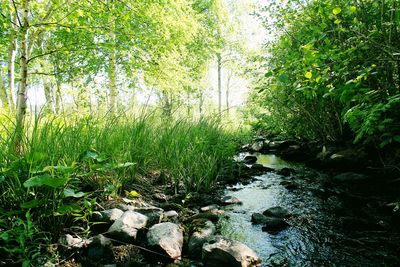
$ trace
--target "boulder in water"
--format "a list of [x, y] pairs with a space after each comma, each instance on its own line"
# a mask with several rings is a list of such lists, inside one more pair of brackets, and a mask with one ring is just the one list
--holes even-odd
[[253, 214], [252, 215], [251, 222], [254, 224], [263, 224], [267, 222], [268, 221], [268, 217], [260, 213], [255, 213]]
[[246, 267], [259, 266], [261, 261], [258, 257], [255, 252], [245, 245], [237, 241], [232, 240], [225, 238], [221, 236], [217, 236], [213, 241], [204, 244], [202, 250], [202, 260], [205, 266], [210, 267]]
[[274, 234], [287, 228], [289, 225], [286, 221], [280, 218], [272, 217], [266, 217], [267, 219], [264, 226], [263, 226], [262, 230], [266, 232]]
[[243, 163], [248, 164], [253, 164], [257, 162], [257, 157], [255, 156], [250, 155], [246, 156], [243, 160]]
[[285, 218], [289, 217], [290, 215], [288, 211], [285, 208], [278, 206], [267, 209], [263, 212], [263, 216], [264, 215], [268, 217]]

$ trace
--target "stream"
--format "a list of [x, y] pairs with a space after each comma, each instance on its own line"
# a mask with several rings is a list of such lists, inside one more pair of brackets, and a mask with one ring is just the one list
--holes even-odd
[[[232, 205], [225, 208], [228, 218], [220, 221], [221, 230], [223, 235], [242, 242], [254, 250], [262, 260], [262, 266], [400, 266], [400, 235], [398, 231], [388, 229], [386, 225], [388, 220], [384, 215], [375, 216], [373, 207], [379, 200], [369, 201], [369, 194], [364, 202], [362, 198], [349, 198], [339, 189], [325, 185], [328, 175], [308, 168], [303, 165], [286, 162], [274, 155], [265, 155], [257, 154], [258, 163], [277, 170], [284, 168], [290, 168], [296, 171], [288, 177], [272, 171], [256, 177], [255, 181], [247, 185], [240, 184], [227, 188], [225, 194], [239, 198], [244, 203], [240, 205]], [[262, 225], [252, 225], [251, 220], [251, 215], [256, 212], [261, 213], [265, 210], [278, 205], [288, 210], [292, 215], [287, 221], [291, 226], [275, 235], [262, 231]]]

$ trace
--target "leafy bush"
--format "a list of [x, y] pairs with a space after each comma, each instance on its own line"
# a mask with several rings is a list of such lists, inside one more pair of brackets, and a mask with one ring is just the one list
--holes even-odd
[[265, 9], [269, 15], [264, 17], [265, 23], [271, 31], [276, 31], [276, 40], [269, 43], [263, 62], [265, 68], [253, 91], [253, 103], [269, 111], [269, 115], [260, 119], [266, 121], [268, 129], [276, 129], [288, 136], [309, 139], [319, 139], [325, 141], [338, 141], [352, 139], [356, 142], [375, 142], [383, 147], [393, 142], [399, 142], [400, 126], [399, 122], [400, 94], [399, 52], [398, 48], [400, 20], [399, 2], [395, 0], [381, 1], [347, 1], [343, 0], [303, 1], [291, 0], [286, 5], [272, 4]]

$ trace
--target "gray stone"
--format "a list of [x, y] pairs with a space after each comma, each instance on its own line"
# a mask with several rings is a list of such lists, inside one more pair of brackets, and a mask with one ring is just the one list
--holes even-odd
[[151, 206], [149, 207], [136, 208], [133, 210], [147, 216], [149, 219], [148, 223], [148, 227], [152, 226], [152, 225], [160, 223], [161, 221], [164, 210], [160, 208]]
[[263, 224], [267, 222], [269, 218], [264, 215], [259, 213], [255, 213], [253, 214], [252, 215], [251, 222], [254, 224]]
[[166, 222], [164, 223], [156, 224], [150, 228], [147, 234], [147, 242], [150, 248], [160, 251], [168, 256], [173, 259], [180, 259], [182, 251], [183, 243], [183, 233], [178, 225], [170, 222]]
[[287, 222], [280, 218], [271, 217], [267, 217], [266, 216], [267, 220], [262, 228], [263, 231], [271, 233], [276, 233], [285, 229], [290, 225]]
[[285, 218], [289, 217], [289, 212], [285, 209], [279, 206], [278, 206], [267, 209], [263, 212], [263, 216], [264, 215], [268, 217]]
[[202, 226], [197, 228], [193, 234], [191, 236], [189, 240], [188, 246], [188, 250], [189, 256], [190, 256], [195, 259], [201, 258], [201, 256], [203, 244], [209, 242], [213, 237], [215, 235], [216, 229], [215, 225], [210, 221], [205, 221], [203, 225]]
[[162, 217], [164, 210], [160, 208], [154, 206], [148, 205], [142, 207], [138, 207], [127, 205], [122, 204], [119, 206], [122, 210], [127, 211], [132, 211], [140, 213], [148, 217], [147, 227], [148, 226], [149, 227], [155, 224], [157, 224], [161, 222]]
[[112, 237], [116, 239], [120, 239], [122, 241], [132, 242], [132, 241], [136, 240], [137, 235], [138, 231], [146, 227], [148, 221], [148, 217], [140, 213], [132, 211], [126, 211], [120, 218], [113, 223], [109, 229], [107, 234]]
[[94, 213], [94, 219], [100, 222], [112, 223], [114, 222], [121, 217], [124, 212], [122, 210], [115, 208], [114, 209], [106, 210]]
[[83, 239], [79, 237], [73, 237], [73, 236], [69, 234], [65, 234], [67, 235], [61, 237], [59, 243], [61, 244], [68, 249], [78, 249], [86, 246], [92, 242], [89, 240]]
[[162, 222], [166, 222], [169, 221], [173, 222], [177, 222], [179, 216], [178, 212], [177, 212], [174, 210], [169, 210], [171, 211], [164, 212], [162, 216]]
[[252, 150], [256, 152], [260, 152], [263, 148], [264, 144], [264, 141], [258, 141], [254, 143], [253, 143], [251, 147]]
[[259, 266], [260, 262], [261, 262], [255, 252], [245, 245], [237, 241], [227, 239], [221, 236], [217, 236], [213, 241], [204, 244], [202, 250], [202, 260], [205, 266], [210, 267], [244, 267]]
[[205, 212], [210, 212], [215, 209], [219, 209], [219, 206], [215, 204], [211, 204], [213, 205], [209, 205], [201, 208], [200, 211]]
[[112, 241], [104, 236], [100, 234], [90, 239], [92, 240], [88, 247], [87, 256], [91, 259], [95, 261], [98, 261], [102, 259], [109, 259], [113, 258], [112, 243]]
[[254, 156], [248, 155], [250, 156], [246, 156], [243, 160], [243, 163], [248, 164], [252, 164], [257, 162], [257, 158], [258, 157]]
[[223, 202], [221, 203], [225, 205], [238, 204], [242, 204], [241, 200], [236, 197], [230, 196], [226, 196], [224, 197], [223, 197], [221, 201]]

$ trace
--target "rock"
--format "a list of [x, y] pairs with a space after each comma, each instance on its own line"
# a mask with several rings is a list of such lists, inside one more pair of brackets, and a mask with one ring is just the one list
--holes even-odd
[[219, 215], [208, 212], [206, 213], [199, 213], [192, 216], [188, 218], [185, 222], [189, 222], [200, 219], [203, 219], [212, 221], [214, 223], [218, 222], [218, 221], [220, 217]]
[[243, 163], [248, 164], [252, 164], [257, 162], [257, 157], [255, 156], [250, 155], [246, 156], [243, 160]]
[[274, 234], [287, 228], [289, 225], [287, 222], [280, 218], [272, 217], [267, 217], [266, 216], [267, 220], [262, 228], [262, 230]]
[[269, 148], [273, 149], [277, 149], [280, 150], [290, 148], [288, 147], [298, 145], [298, 141], [287, 140], [285, 141], [273, 141], [269, 142]]
[[280, 184], [281, 185], [285, 187], [286, 189], [290, 191], [291, 190], [298, 189], [298, 186], [296, 182], [292, 181], [281, 181]]
[[202, 249], [203, 245], [204, 244], [208, 242], [214, 237], [216, 230], [216, 228], [214, 224], [210, 221], [206, 221], [199, 227], [197, 227], [191, 236], [188, 243], [188, 250], [189, 256], [195, 259], [201, 258]]
[[213, 205], [209, 205], [201, 208], [200, 211], [205, 212], [211, 212], [212, 210], [219, 209], [219, 206], [215, 204], [211, 204]]
[[263, 136], [257, 136], [253, 139], [257, 142], [264, 141], [266, 141], [266, 138]]
[[218, 205], [214, 204], [212, 205], [206, 206], [201, 208], [200, 211], [203, 212], [208, 212], [212, 214], [218, 215], [222, 215], [226, 212], [224, 210], [220, 210]]
[[345, 183], [351, 183], [364, 181], [368, 179], [369, 177], [365, 175], [351, 172], [345, 172], [347, 173], [342, 173], [337, 175], [333, 177], [333, 180], [338, 182]]
[[365, 151], [350, 148], [348, 149], [347, 149], [336, 152], [329, 157], [329, 160], [332, 162], [345, 163], [349, 163], [353, 162], [354, 163], [358, 163], [365, 162], [367, 157]]
[[88, 245], [87, 257], [95, 261], [98, 261], [102, 259], [106, 259], [109, 260], [114, 258], [112, 248], [112, 241], [101, 234], [91, 238], [91, 242], [89, 246]]
[[267, 209], [263, 213], [263, 215], [268, 217], [272, 217], [281, 218], [281, 219], [286, 218], [290, 216], [288, 211], [285, 209], [279, 206], [278, 206]]
[[202, 260], [205, 266], [210, 267], [244, 267], [259, 266], [260, 262], [261, 262], [255, 252], [245, 245], [237, 241], [227, 239], [221, 236], [217, 236], [213, 241], [204, 244], [202, 250]]
[[146, 227], [148, 221], [148, 217], [140, 213], [132, 211], [126, 211], [122, 216], [113, 223], [109, 229], [107, 234], [112, 237], [119, 240], [129, 242], [136, 240], [137, 235], [138, 231]]
[[277, 171], [277, 174], [287, 177], [291, 175], [296, 172], [294, 169], [288, 168], [284, 167], [286, 168], [283, 168]]
[[251, 149], [252, 151], [259, 152], [263, 149], [264, 145], [264, 141], [256, 141], [256, 142], [252, 144]]
[[164, 212], [162, 216], [162, 222], [165, 222], [170, 221], [175, 222], [177, 221], [179, 216], [178, 212], [174, 211], [176, 210], [172, 210], [170, 211]]
[[260, 213], [256, 213], [252, 214], [251, 222], [254, 224], [264, 224], [268, 221], [268, 217]]
[[261, 173], [266, 172], [270, 172], [274, 170], [274, 169], [261, 165], [263, 164], [258, 164], [256, 163], [252, 165], [250, 170], [252, 171], [256, 171], [256, 173], [263, 172]]
[[182, 251], [183, 243], [183, 233], [178, 225], [170, 222], [166, 222], [164, 223], [156, 224], [150, 228], [147, 234], [147, 242], [150, 248], [155, 249], [167, 255], [172, 259], [180, 259]]
[[93, 216], [95, 220], [101, 222], [112, 223], [114, 222], [122, 216], [124, 212], [122, 210], [115, 208], [114, 209], [106, 210], [94, 213]]
[[61, 237], [59, 243], [61, 244], [68, 249], [79, 249], [85, 247], [87, 247], [90, 243], [92, 241], [84, 239], [83, 239], [79, 237], [73, 237], [73, 236], [69, 234], [65, 234], [67, 235]]
[[281, 158], [285, 160], [300, 162], [308, 161], [308, 160], [312, 159], [314, 154], [312, 154], [312, 153], [306, 144], [297, 144], [295, 145], [291, 145], [286, 148], [279, 151], [278, 153]]
[[221, 201], [223, 205], [240, 204], [242, 204], [241, 200], [236, 197], [228, 196], [226, 196], [222, 198]]
[[241, 145], [240, 151], [244, 152], [248, 152], [252, 149], [251, 148], [250, 144], [246, 144], [242, 146]]
[[164, 210], [160, 208], [149, 205], [148, 206], [140, 207], [131, 206], [122, 204], [121, 206], [120, 204], [120, 208], [125, 211], [132, 211], [143, 214], [144, 215], [148, 217], [147, 227], [148, 226], [149, 227], [155, 224], [157, 224], [161, 222], [162, 216]]

